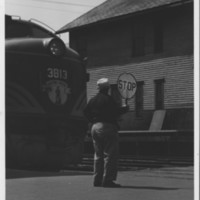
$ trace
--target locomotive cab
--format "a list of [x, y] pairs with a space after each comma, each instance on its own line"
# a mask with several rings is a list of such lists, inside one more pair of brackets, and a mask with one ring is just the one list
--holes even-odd
[[6, 39], [13, 38], [23, 38], [28, 37], [37, 38], [41, 38], [54, 37], [57, 36], [50, 31], [30, 21], [21, 20], [18, 16], [18, 19], [12, 18], [12, 16], [6, 15], [5, 18], [5, 24], [6, 22], [5, 31], [5, 35]]

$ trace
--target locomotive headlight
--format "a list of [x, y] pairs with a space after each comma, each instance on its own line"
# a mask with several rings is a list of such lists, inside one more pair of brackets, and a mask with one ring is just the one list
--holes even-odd
[[64, 44], [61, 40], [57, 39], [52, 39], [49, 44], [49, 49], [52, 55], [59, 56], [63, 55], [65, 51], [65, 46]]

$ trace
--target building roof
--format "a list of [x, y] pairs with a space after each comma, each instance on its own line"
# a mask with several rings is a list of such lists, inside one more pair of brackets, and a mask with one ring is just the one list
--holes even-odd
[[166, 6], [170, 6], [174, 4], [181, 4], [191, 2], [193, 2], [193, 0], [107, 0], [98, 6], [69, 23], [58, 30], [57, 33], [67, 32], [68, 31], [73, 29], [82, 27], [84, 26], [93, 24], [116, 18], [117, 17], [121, 17], [126, 15], [133, 14], [139, 12], [144, 11], [155, 8]]

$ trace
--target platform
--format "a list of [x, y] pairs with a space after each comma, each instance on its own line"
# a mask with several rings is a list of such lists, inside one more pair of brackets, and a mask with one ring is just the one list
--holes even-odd
[[194, 200], [193, 166], [189, 167], [153, 168], [147, 168], [142, 170], [126, 171], [119, 171], [117, 182], [123, 185], [121, 188], [113, 188], [93, 187], [92, 182], [92, 172], [74, 171], [50, 172], [35, 172], [15, 170], [7, 170], [6, 189], [6, 200], [95, 200], [167, 200]]

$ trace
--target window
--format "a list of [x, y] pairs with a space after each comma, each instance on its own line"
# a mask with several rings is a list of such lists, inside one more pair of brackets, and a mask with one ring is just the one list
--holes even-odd
[[149, 53], [151, 53], [149, 54], [155, 53], [155, 54], [163, 52], [163, 46], [164, 30], [163, 25], [164, 21], [162, 16], [156, 16], [152, 18], [153, 22], [150, 23], [150, 22], [142, 20], [134, 24], [134, 26], [132, 32], [132, 57], [135, 57], [144, 56]]
[[163, 109], [164, 109], [164, 79], [159, 79], [154, 81], [155, 83], [155, 108], [156, 110]]
[[8, 25], [6, 25], [5, 29], [6, 31], [6, 35], [5, 33], [6, 38], [17, 38], [28, 37], [32, 34], [31, 33], [29, 26], [27, 24], [19, 23], [15, 22], [17, 23], [11, 23]]
[[111, 84], [110, 89], [110, 95], [111, 95], [120, 107], [122, 104], [122, 98], [119, 92], [118, 93], [118, 89], [117, 84]]
[[141, 117], [141, 112], [143, 109], [143, 104], [144, 98], [143, 100], [144, 93], [143, 89], [144, 81], [139, 81], [141, 82], [137, 82], [137, 87], [135, 99], [136, 115], [136, 117]]
[[46, 30], [37, 26], [33, 26], [35, 25], [31, 26], [32, 36], [32, 37], [37, 38], [42, 38], [53, 37], [54, 35]]
[[132, 50], [132, 56], [135, 57], [140, 56], [144, 56], [145, 54], [145, 29], [143, 24], [137, 24], [134, 26], [133, 33]]
[[8, 24], [6, 24], [6, 35], [5, 33], [6, 38], [20, 38], [24, 37], [41, 38], [46, 38], [55, 36], [54, 34], [50, 32], [45, 29], [27, 22], [20, 22], [16, 21], [16, 22], [13, 21], [12, 23]]
[[77, 52], [79, 53], [82, 58], [88, 57], [87, 56], [87, 43], [86, 38], [82, 37], [78, 39], [76, 47]]
[[156, 20], [154, 26], [154, 53], [161, 53], [163, 50], [163, 26], [160, 20]]

